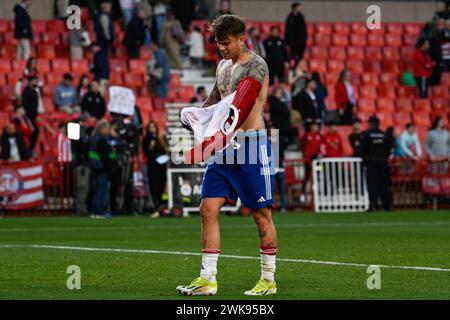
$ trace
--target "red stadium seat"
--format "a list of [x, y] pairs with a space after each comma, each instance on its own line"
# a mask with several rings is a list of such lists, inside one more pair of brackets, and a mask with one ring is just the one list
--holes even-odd
[[50, 72], [50, 63], [48, 59], [37, 59], [36, 62], [37, 68], [40, 74], [46, 74]]
[[56, 112], [55, 111], [55, 107], [53, 101], [53, 99], [49, 97], [43, 97], [42, 101], [43, 101], [44, 108], [45, 112], [50, 113]]
[[430, 127], [431, 125], [430, 117], [430, 113], [426, 111], [414, 111], [412, 114], [413, 121], [414, 125], [419, 126], [421, 126]]
[[191, 99], [195, 94], [195, 88], [192, 86], [183, 86], [178, 88], [178, 98], [183, 102], [189, 102]]
[[3, 35], [4, 40], [3, 40], [5, 45], [17, 45], [17, 39], [15, 39], [14, 32], [10, 31], [12, 32], [5, 32]]
[[365, 34], [351, 34], [350, 37], [350, 43], [352, 46], [359, 47], [366, 47], [367, 43]]
[[118, 85], [120, 86], [124, 84], [123, 78], [123, 74], [119, 72], [111, 72], [110, 75], [110, 84], [114, 85]]
[[11, 70], [11, 64], [9, 59], [0, 59], [0, 74], [3, 73], [9, 73]]
[[[337, 82], [339, 77], [339, 73], [325, 73], [324, 76], [326, 86], [328, 89], [329, 90], [335, 86]], [[330, 92], [329, 91], [328, 96], [331, 96]]]
[[431, 112], [432, 107], [432, 103], [431, 100], [427, 99], [415, 99], [414, 102], [414, 112], [418, 111], [422, 111]]
[[89, 64], [88, 60], [72, 60], [70, 61], [71, 67], [71, 69], [74, 73], [85, 74], [89, 73]]
[[361, 47], [355, 47], [351, 46], [347, 48], [347, 56], [350, 61], [353, 60], [364, 60], [365, 55], [364, 54], [364, 49]]
[[111, 72], [112, 71], [118, 72], [120, 73], [124, 73], [128, 72], [128, 69], [126, 61], [117, 59], [110, 59]]
[[332, 37], [332, 45], [338, 47], [347, 47], [349, 44], [348, 35], [344, 34], [333, 34]]
[[4, 46], [0, 46], [0, 56], [1, 58], [10, 59], [15, 59], [16, 57], [16, 46], [14, 45], [2, 45]]
[[347, 62], [347, 68], [355, 75], [363, 74], [364, 70], [363, 66], [363, 62], [359, 60], [353, 60], [349, 59]]
[[315, 71], [316, 71], [320, 74], [324, 74], [327, 72], [326, 61], [316, 60], [310, 60], [308, 63], [308, 69], [311, 73]]
[[[7, 84], [7, 82], [6, 75], [5, 75], [1, 73], [0, 74], [0, 86], [3, 86]], [[0, 108], [1, 110], [1, 106], [2, 102], [1, 104], [1, 98], [0, 101]]]
[[50, 45], [39, 45], [37, 51], [38, 57], [44, 59], [55, 59], [56, 57], [55, 47]]
[[45, 32], [41, 34], [41, 42], [42, 44], [51, 45], [57, 45], [61, 43], [61, 41], [60, 34], [59, 34], [55, 32]]
[[380, 83], [381, 84], [385, 84], [390, 86], [398, 84], [397, 83], [397, 75], [392, 73], [381, 73], [380, 75], [379, 73]]
[[67, 32], [67, 30], [65, 20], [58, 20], [54, 19], [56, 20], [49, 20], [47, 23], [47, 30], [59, 33], [63, 33]]
[[346, 49], [342, 47], [330, 47], [329, 50], [329, 54], [330, 58], [337, 60], [347, 60], [346, 51]]
[[377, 61], [381, 60], [382, 57], [381, 50], [380, 48], [368, 47], [365, 51], [365, 55], [367, 60]]
[[384, 45], [384, 39], [383, 35], [379, 34], [375, 34], [369, 33], [367, 36], [367, 41], [369, 46], [374, 47], [383, 47]]
[[414, 98], [415, 96], [416, 88], [414, 87], [398, 86], [397, 89], [397, 97], [402, 98]]
[[376, 100], [378, 96], [377, 93], [376, 87], [374, 86], [363, 86], [359, 88], [359, 96], [362, 98], [364, 98], [372, 100]]
[[332, 34], [332, 23], [328, 22], [317, 22], [315, 25], [315, 32], [319, 34], [325, 34], [329, 35]]
[[54, 86], [58, 85], [63, 79], [63, 74], [61, 73], [54, 73], [51, 72], [46, 74], [46, 84], [48, 83], [49, 85]]
[[352, 22], [350, 25], [351, 33], [354, 34], [360, 34], [365, 35], [367, 32], [367, 27], [365, 22]]
[[438, 110], [448, 110], [449, 103], [448, 99], [444, 99], [440, 98], [442, 99], [433, 99], [433, 109]]
[[26, 65], [26, 60], [12, 60], [12, 67], [15, 72], [20, 72], [20, 73], [25, 69]]
[[9, 30], [8, 21], [3, 19], [0, 19], [0, 33], [4, 33], [8, 31]]
[[[33, 34], [34, 33], [45, 33], [47, 30], [46, 25], [47, 21], [45, 20], [34, 20], [33, 18], [32, 23]], [[50, 30], [48, 31], [54, 31], [52, 30], [48, 29]]]
[[422, 24], [418, 23], [405, 23], [404, 26], [404, 33], [408, 35], [418, 36], [420, 33], [423, 26]]
[[56, 57], [60, 59], [70, 59], [70, 54], [69, 47], [65, 44], [61, 45], [56, 45], [55, 47]]
[[330, 36], [329, 34], [315, 34], [314, 37], [314, 44], [317, 46], [328, 47], [331, 45], [331, 41]]
[[337, 22], [333, 23], [333, 29], [335, 33], [340, 34], [346, 34], [346, 35], [350, 33], [350, 24], [347, 22]]
[[396, 61], [400, 59], [400, 55], [399, 50], [398, 48], [386, 47], [384, 49], [383, 47], [382, 54], [383, 60], [396, 60]]
[[171, 78], [169, 84], [169, 85], [171, 88], [180, 87], [181, 85], [181, 78], [179, 73], [173, 73], [171, 74]]
[[377, 107], [380, 112], [394, 113], [395, 111], [395, 107], [394, 100], [392, 99], [384, 98], [381, 98], [377, 99]]
[[386, 112], [378, 112], [377, 115], [380, 121], [380, 127], [384, 130], [385, 130], [390, 127], [392, 127], [394, 126], [394, 122], [392, 113]]
[[147, 68], [147, 62], [143, 60], [130, 60], [129, 63], [129, 71], [133, 73], [144, 74], [146, 74]]
[[411, 99], [403, 98], [398, 98], [396, 101], [396, 107], [397, 111], [409, 112], [413, 112], [413, 104]]
[[398, 62], [396, 61], [385, 60], [383, 61], [382, 62], [382, 72], [392, 73], [396, 74], [400, 73], [400, 66]]
[[330, 72], [340, 72], [345, 68], [345, 64], [344, 61], [338, 60], [328, 60], [327, 66], [328, 65], [327, 71]]
[[418, 38], [414, 35], [410, 35], [405, 34], [402, 38], [403, 38], [403, 45], [409, 48], [414, 48]]
[[143, 60], [149, 61], [152, 57], [152, 55], [148, 47], [142, 46], [140, 49], [140, 59]]
[[7, 74], [6, 73], [7, 84], [14, 86], [22, 76], [21, 74], [12, 72]]
[[128, 59], [128, 55], [125, 47], [121, 46], [117, 46], [113, 48], [114, 56], [117, 59], [127, 60]]
[[376, 111], [375, 99], [360, 98], [358, 101], [358, 111], [368, 112], [371, 113], [375, 113]]
[[402, 23], [398, 23], [390, 22], [391, 23], [386, 23], [386, 29], [389, 34], [402, 35], [403, 33], [403, 27]]
[[382, 98], [392, 99], [396, 99], [397, 95], [396, 94], [395, 87], [392, 86], [392, 84], [387, 83], [385, 84], [381, 84], [379, 87], [379, 91], [381, 99]]
[[380, 62], [375, 60], [365, 60], [363, 63], [365, 73], [366, 72], [371, 72], [380, 73], [381, 71], [381, 69]]
[[150, 112], [153, 110], [153, 103], [151, 98], [149, 97], [138, 97], [136, 100], [136, 104], [139, 108], [141, 111]]
[[141, 75], [137, 74], [129, 73], [125, 73], [123, 76], [124, 80], [124, 84], [125, 83], [130, 86], [134, 87], [138, 87], [142, 85], [142, 79]]
[[373, 114], [374, 116], [374, 113], [372, 112], [359, 111], [357, 114], [357, 116], [362, 122], [363, 123], [367, 123], [369, 119]]
[[385, 37], [385, 43], [386, 47], [401, 47], [402, 45], [402, 39], [401, 35], [393, 34], [386, 34]]
[[406, 124], [411, 122], [411, 116], [409, 112], [399, 111], [393, 114], [393, 120], [396, 126], [404, 127]]
[[449, 86], [447, 86], [440, 84], [442, 85], [436, 86], [431, 86], [430, 89], [431, 96], [434, 98], [450, 98], [450, 91], [448, 87]]
[[323, 47], [318, 47], [314, 46], [310, 48], [311, 59], [323, 60], [327, 60], [328, 59], [328, 55], [327, 48]]
[[65, 73], [70, 72], [70, 67], [69, 60], [61, 59], [55, 59], [51, 61], [52, 67], [52, 71], [54, 72], [61, 73]]
[[361, 76], [362, 84], [365, 85], [373, 86], [377, 86], [379, 85], [378, 74], [374, 73], [362, 73]]

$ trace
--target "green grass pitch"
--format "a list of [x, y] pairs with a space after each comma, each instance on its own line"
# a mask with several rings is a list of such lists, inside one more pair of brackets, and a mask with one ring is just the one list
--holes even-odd
[[[176, 295], [175, 286], [189, 282], [199, 274], [200, 256], [191, 254], [177, 254], [177, 252], [198, 254], [200, 250], [200, 220], [198, 216], [187, 218], [120, 217], [107, 220], [94, 220], [76, 217], [21, 218], [0, 219], [0, 299], [248, 299], [242, 292], [251, 288], [259, 278], [260, 270], [258, 256], [258, 233], [251, 217], [239, 217], [221, 216], [222, 255], [234, 256], [219, 258], [219, 291], [216, 297], [183, 297]], [[269, 299], [450, 299], [450, 212], [416, 212], [370, 213], [350, 214], [274, 213], [274, 220], [278, 231], [279, 249], [276, 278], [279, 293]], [[367, 285], [367, 265], [385, 265], [381, 269], [381, 290], [368, 290]], [[69, 290], [65, 284], [69, 275], [66, 271], [71, 264], [81, 268], [81, 290]], [[32, 245], [77, 247], [81, 250], [72, 248], [36, 247]], [[401, 266], [427, 267], [436, 269], [406, 269]], [[104, 248], [109, 250], [86, 252], [87, 248]]]

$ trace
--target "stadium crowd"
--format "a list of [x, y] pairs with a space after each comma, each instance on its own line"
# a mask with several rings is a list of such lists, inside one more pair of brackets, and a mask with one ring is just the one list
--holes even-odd
[[[155, 160], [167, 151], [163, 129], [156, 121], [150, 121], [145, 106], [136, 105], [134, 116], [127, 118], [107, 112], [108, 88], [113, 81], [111, 69], [117, 61], [113, 59], [120, 47], [126, 48], [125, 59], [147, 59], [145, 66], [147, 86], [140, 91], [162, 101], [170, 101], [171, 74], [190, 68], [203, 70], [219, 59], [217, 53], [207, 48], [214, 47], [214, 39], [208, 39], [204, 28], [206, 19], [231, 12], [231, 1], [222, 0], [218, 12], [211, 15], [205, 1], [173, 1], [171, 6], [159, 1], [101, 0], [97, 8], [94, 1], [56, 1], [59, 17], [64, 19], [67, 6], [72, 3], [83, 5], [83, 28], [67, 31], [67, 39], [70, 60], [75, 61], [88, 57], [90, 61], [89, 72], [75, 76], [69, 72], [65, 72], [54, 87], [45, 82], [45, 70], [41, 70], [32, 48], [34, 34], [32, 20], [27, 10], [33, 0], [22, 0], [14, 9], [14, 37], [17, 41], [16, 60], [25, 61], [20, 79], [14, 84], [14, 106], [8, 122], [4, 125], [1, 137], [1, 160], [16, 161], [35, 159], [44, 155], [36, 151], [39, 137], [50, 137], [58, 162], [77, 176], [76, 207], [80, 214], [90, 213], [100, 216], [134, 211], [131, 204], [133, 177], [128, 163], [133, 156], [147, 161], [148, 181], [155, 211], [160, 206], [165, 183], [165, 166]], [[369, 119], [363, 105], [368, 101], [358, 93], [364, 74], [358, 75], [343, 64], [338, 78], [331, 84], [324, 69], [306, 61], [305, 56], [317, 54], [308, 45], [311, 35], [300, 3], [294, 3], [283, 25], [273, 24], [264, 30], [256, 26], [249, 26], [247, 46], [265, 59], [269, 68], [271, 86], [265, 118], [267, 126], [280, 130], [281, 160], [287, 149], [302, 151], [303, 159], [307, 162], [319, 157], [367, 156], [365, 134]], [[402, 84], [405, 88], [415, 86], [416, 99], [426, 99], [432, 87], [440, 85], [444, 74], [450, 71], [450, 31], [449, 20], [436, 18], [424, 26], [417, 39], [413, 62], [401, 75]], [[398, 126], [380, 121], [389, 142], [386, 157], [407, 157], [412, 159], [450, 157], [450, 140], [447, 113], [435, 117], [424, 141], [420, 141], [414, 122], [406, 120], [403, 132], [396, 132]], [[55, 111], [62, 114], [56, 128], [49, 125], [43, 95], [50, 90]], [[82, 140], [70, 142], [65, 130], [67, 120], [78, 121], [82, 127]], [[199, 87], [189, 101], [202, 102], [208, 97], [204, 87]], [[370, 123], [378, 128], [380, 120], [372, 117]], [[124, 33], [117, 33], [117, 21], [123, 26]], [[93, 26], [94, 34], [85, 28], [90, 22]], [[341, 128], [353, 125], [353, 133]], [[113, 7], [118, 5], [120, 12], [113, 14]], [[189, 57], [189, 63], [184, 63], [184, 57]], [[284, 186], [284, 176], [279, 181]], [[122, 38], [119, 42], [116, 38], [120, 34]], [[286, 205], [284, 200], [281, 209]]]

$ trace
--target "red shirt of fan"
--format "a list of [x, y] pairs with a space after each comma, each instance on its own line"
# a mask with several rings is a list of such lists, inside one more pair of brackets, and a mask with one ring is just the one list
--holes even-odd
[[324, 155], [327, 157], [338, 157], [342, 156], [343, 152], [342, 140], [340, 135], [337, 133], [326, 132], [323, 137], [324, 143]]
[[307, 132], [303, 137], [302, 143], [303, 147], [303, 157], [306, 161], [310, 161], [314, 158], [313, 157], [321, 153], [322, 143], [323, 145], [323, 139], [322, 135], [318, 132]]

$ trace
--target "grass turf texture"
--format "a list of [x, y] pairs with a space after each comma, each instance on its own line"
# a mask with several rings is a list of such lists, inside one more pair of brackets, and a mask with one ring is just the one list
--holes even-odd
[[[197, 215], [190, 218], [170, 218], [152, 219], [145, 217], [121, 217], [105, 220], [71, 217], [33, 218], [6, 218], [0, 220], [0, 245], [25, 245], [21, 247], [0, 247], [0, 299], [250, 299], [242, 294], [254, 285], [260, 276], [259, 260], [227, 258], [219, 258], [218, 295], [214, 297], [181, 297], [174, 291], [177, 285], [188, 283], [199, 274], [200, 256], [119, 252], [98, 252], [31, 248], [26, 245], [39, 244], [103, 248], [144, 249], [168, 251], [200, 252], [200, 220]], [[450, 212], [423, 212], [409, 212], [349, 214], [273, 213], [279, 239], [279, 258], [302, 259], [367, 264], [434, 267], [450, 269]], [[381, 290], [367, 290], [367, 267], [315, 264], [298, 262], [278, 261], [276, 275], [278, 295], [266, 297], [272, 299], [450, 299], [450, 272], [385, 268], [381, 268]], [[258, 257], [258, 236], [252, 217], [237, 217], [221, 216], [222, 254]], [[66, 286], [67, 277], [66, 270], [69, 265], [78, 265], [81, 269], [81, 290], [68, 290]]]

